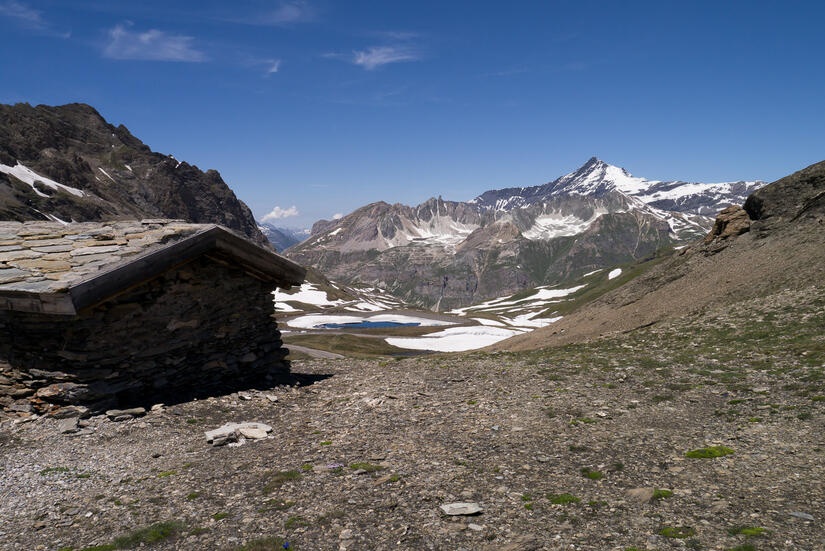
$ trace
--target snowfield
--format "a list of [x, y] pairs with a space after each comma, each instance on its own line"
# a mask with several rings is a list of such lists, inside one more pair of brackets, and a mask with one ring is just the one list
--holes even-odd
[[472, 350], [484, 347], [524, 332], [523, 330], [499, 328], [500, 327], [478, 326], [449, 328], [432, 334], [419, 337], [391, 337], [384, 339], [388, 344], [402, 348], [417, 350], [427, 350], [439, 352], [458, 352]]

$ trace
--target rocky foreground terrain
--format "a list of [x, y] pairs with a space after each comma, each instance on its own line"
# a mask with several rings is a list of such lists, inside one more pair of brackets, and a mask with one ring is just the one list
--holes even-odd
[[[228, 550], [388, 550], [392, 549], [507, 550], [823, 550], [825, 502], [825, 287], [809, 287], [780, 293], [587, 343], [529, 352], [420, 357], [397, 360], [310, 360], [293, 363], [294, 383], [154, 408], [144, 415], [119, 414], [82, 419], [10, 418], [0, 423], [0, 548], [7, 550], [213, 549]], [[222, 446], [209, 444], [203, 433], [229, 422], [262, 422], [274, 428], [268, 436]], [[441, 506], [465, 502], [481, 511], [471, 516], [446, 514]]]

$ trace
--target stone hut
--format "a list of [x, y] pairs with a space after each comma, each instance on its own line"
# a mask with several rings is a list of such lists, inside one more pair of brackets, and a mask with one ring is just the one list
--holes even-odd
[[305, 269], [224, 227], [165, 220], [146, 220], [138, 222], [83, 223], [37, 222], [0, 222], [0, 407], [12, 412], [48, 412], [67, 405], [84, 405], [96, 411], [119, 406], [152, 404], [204, 388], [235, 388], [268, 381], [290, 370], [275, 319], [271, 293], [275, 287], [289, 288], [304, 281]]

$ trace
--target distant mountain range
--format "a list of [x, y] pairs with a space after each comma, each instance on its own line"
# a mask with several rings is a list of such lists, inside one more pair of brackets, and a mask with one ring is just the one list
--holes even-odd
[[122, 125], [116, 127], [110, 124], [93, 108], [84, 104], [72, 104], [53, 107], [41, 105], [0, 105], [0, 220], [94, 221], [98, 220], [156, 218], [172, 218], [201, 223], [218, 223], [240, 232], [263, 244], [269, 243], [259, 229], [249, 208], [239, 200], [215, 170], [201, 171], [196, 167], [171, 156], [153, 152]]
[[332, 278], [343, 282], [384, 287], [408, 302], [443, 310], [453, 309], [536, 286], [563, 282], [591, 271], [648, 257], [659, 249], [703, 237], [712, 226], [715, 213], [731, 204], [740, 204], [764, 182], [689, 183], [680, 181], [662, 182], [633, 177], [625, 170], [592, 157], [579, 169], [544, 185], [488, 191], [466, 203], [433, 198], [415, 207], [381, 202], [369, 204], [338, 220], [316, 222], [310, 238], [286, 251], [293, 260], [315, 267]]
[[273, 245], [278, 252], [282, 251], [307, 239], [310, 235], [310, 230], [306, 229], [300, 229], [279, 227], [267, 222], [258, 222], [258, 228], [263, 234]]

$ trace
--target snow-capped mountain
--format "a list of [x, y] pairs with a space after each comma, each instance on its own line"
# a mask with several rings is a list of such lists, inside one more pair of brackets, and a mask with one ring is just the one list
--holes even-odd
[[624, 169], [610, 165], [593, 156], [579, 169], [544, 185], [522, 188], [511, 188], [488, 191], [468, 202], [496, 210], [508, 211], [544, 201], [553, 196], [573, 194], [600, 197], [609, 192], [616, 191], [638, 199], [647, 204], [661, 210], [714, 217], [722, 209], [733, 204], [742, 204], [748, 195], [766, 183], [761, 181], [745, 181], [714, 183], [692, 183], [680, 181], [660, 181], [634, 177]]
[[713, 224], [713, 215], [724, 207], [740, 203], [762, 182], [741, 182], [714, 184], [652, 181], [631, 176], [626, 170], [593, 158], [577, 170], [544, 185], [488, 191], [466, 203], [433, 198], [415, 207], [377, 202], [361, 208], [338, 220], [316, 222], [311, 237], [287, 251], [293, 259], [317, 268], [339, 281], [384, 287], [406, 301], [443, 309], [450, 309], [517, 292], [525, 288], [560, 283], [590, 271], [649, 257], [659, 249], [704, 236]]

